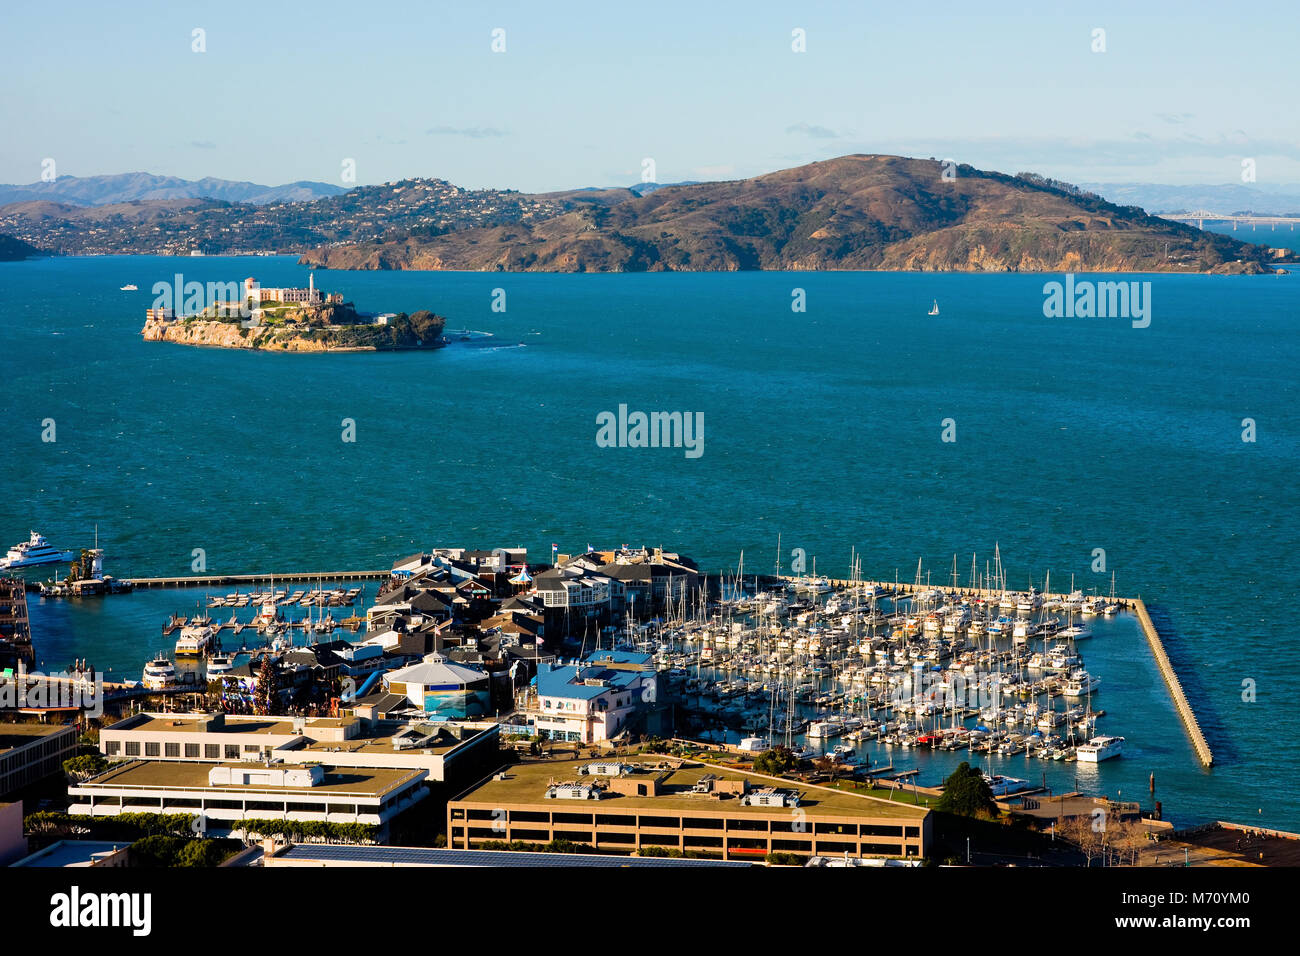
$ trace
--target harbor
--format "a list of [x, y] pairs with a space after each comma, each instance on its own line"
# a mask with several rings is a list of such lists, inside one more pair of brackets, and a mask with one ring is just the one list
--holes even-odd
[[[958, 573], [956, 558], [941, 588], [919, 567], [912, 582], [743, 572], [743, 557], [735, 572], [699, 574], [699, 586], [656, 609], [631, 606], [593, 625], [562, 619], [549, 622], [564, 638], [547, 644], [560, 659], [607, 649], [648, 654], [678, 712], [676, 732], [701, 743], [746, 752], [782, 747], [834, 777], [862, 780], [883, 788], [932, 788], [960, 759], [981, 765], [1000, 799], [1021, 800], [1094, 788], [1128, 758], [1146, 746], [1117, 702], [1128, 694], [1123, 675], [1104, 662], [1114, 648], [1146, 648], [1147, 661], [1169, 691], [1174, 713], [1190, 727], [1199, 726], [1184, 694], [1179, 705], [1168, 661], [1140, 601], [1103, 588], [1059, 590], [1012, 590], [996, 549], [992, 565]], [[322, 573], [268, 572], [150, 579], [114, 608], [143, 602], [168, 609], [153, 622], [144, 679], [158, 691], [194, 690], [240, 666], [257, 667], [261, 658], [335, 642], [367, 642], [379, 632], [367, 628], [378, 595], [405, 580], [392, 570]], [[114, 663], [113, 680], [130, 686], [140, 679], [139, 667]], [[522, 714], [536, 706], [536, 695], [524, 688], [515, 704]], [[552, 573], [534, 563], [523, 578]]]

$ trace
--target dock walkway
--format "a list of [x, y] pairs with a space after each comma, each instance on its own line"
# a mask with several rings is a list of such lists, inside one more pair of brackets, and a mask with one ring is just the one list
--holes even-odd
[[267, 573], [131, 578], [130, 582], [135, 588], [164, 587], [212, 587], [248, 584], [269, 584], [274, 581], [287, 582], [313, 581], [322, 580], [332, 582], [366, 580], [383, 580], [391, 577], [392, 571], [353, 571], [286, 573]]

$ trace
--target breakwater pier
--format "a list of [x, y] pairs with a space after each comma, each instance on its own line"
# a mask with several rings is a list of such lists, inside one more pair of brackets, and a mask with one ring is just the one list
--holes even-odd
[[1202, 765], [1208, 768], [1213, 765], [1213, 754], [1200, 727], [1199, 722], [1188, 700], [1158, 633], [1150, 617], [1144, 602], [1140, 599], [1134, 599], [1131, 603], [1150, 646], [1161, 674], [1169, 691], [1171, 698]]

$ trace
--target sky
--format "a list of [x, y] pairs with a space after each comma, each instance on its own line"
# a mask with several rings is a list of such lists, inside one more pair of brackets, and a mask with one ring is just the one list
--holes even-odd
[[143, 171], [192, 179], [208, 176], [273, 184], [307, 179], [346, 185], [350, 159], [357, 184], [436, 176], [464, 186], [543, 191], [655, 181], [734, 179], [855, 152], [932, 156], [1010, 173], [1032, 171], [1073, 182], [1242, 183], [1244, 161], [1252, 160], [1256, 186], [1276, 188], [1300, 183], [1300, 113], [1292, 102], [1300, 77], [1295, 3], [1192, 0], [1180, 3], [732, 2], [399, 2], [392, 0], [289, 2], [67, 2], [54, 6], [3, 0], [0, 17], [0, 183], [36, 182], [47, 159], [59, 176]]

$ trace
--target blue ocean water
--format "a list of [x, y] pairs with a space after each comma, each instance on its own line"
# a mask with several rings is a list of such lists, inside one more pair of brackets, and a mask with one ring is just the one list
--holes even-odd
[[1241, 241], [1300, 252], [1300, 230], [1295, 229], [1295, 224], [1288, 224], [1284, 226], [1266, 226], [1239, 224], [1234, 228], [1233, 222], [1212, 222], [1205, 225], [1205, 229], [1228, 235]]
[[[8, 451], [0, 461], [0, 545], [39, 529], [60, 547], [88, 546], [97, 525], [111, 574], [190, 574], [194, 548], [203, 548], [209, 571], [376, 568], [409, 551], [441, 544], [528, 546], [535, 558], [592, 545], [661, 545], [693, 555], [705, 569], [769, 570], [800, 547], [824, 574], [845, 575], [855, 548], [867, 577], [913, 579], [918, 557], [942, 584], [956, 555], [963, 582], [975, 551], [981, 570], [998, 542], [1013, 586], [1075, 584], [1083, 588], [1142, 595], [1153, 609], [1219, 762], [1210, 772], [1199, 769], [1132, 618], [1106, 623], [1080, 650], [1104, 679], [1105, 730], [1129, 738], [1127, 754], [1096, 769], [1096, 791], [1145, 796], [1150, 772], [1167, 813], [1179, 819], [1233, 818], [1300, 831], [1300, 795], [1289, 782], [1300, 769], [1293, 634], [1300, 434], [1298, 277], [1126, 276], [1152, 284], [1151, 326], [1137, 330], [1125, 319], [1043, 317], [1043, 283], [1060, 276], [849, 273], [582, 275], [317, 272], [317, 284], [376, 312], [435, 308], [455, 326], [493, 331], [503, 347], [425, 353], [277, 355], [143, 343], [138, 333], [157, 280], [240, 281], [250, 273], [265, 285], [305, 285], [306, 271], [291, 258], [98, 257], [0, 264]], [[97, 602], [31, 603], [38, 657], [57, 667], [77, 656], [135, 677], [168, 613], [191, 611], [199, 594], [144, 592]], [[627, 408], [704, 413], [704, 451], [597, 447], [596, 415]], [[805, 290], [806, 312], [791, 311], [793, 290]], [[41, 441], [44, 420], [55, 420], [56, 442]], [[354, 420], [356, 442], [343, 442], [343, 419]], [[945, 419], [954, 421], [956, 442], [941, 441]], [[1105, 549], [1105, 573], [1093, 572], [1095, 549]], [[1241, 440], [1249, 417], [1257, 440]]]

